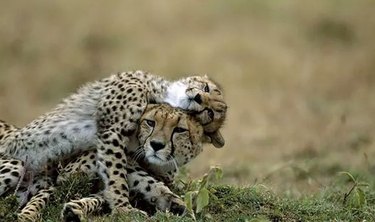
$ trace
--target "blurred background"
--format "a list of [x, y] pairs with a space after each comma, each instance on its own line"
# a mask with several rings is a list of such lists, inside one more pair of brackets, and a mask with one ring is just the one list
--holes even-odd
[[365, 171], [375, 174], [374, 114], [375, 110], [375, 17], [373, 0], [334, 0], [304, 1], [296, 0], [274, 1], [254, 0], [164, 1], [94, 1], [86, 0], [76, 1], [21, 0], [17, 1], [2, 1], [0, 9], [0, 117], [8, 122], [22, 126], [53, 107], [83, 83], [105, 77], [114, 72], [141, 69], [173, 79], [192, 74], [207, 74], [223, 85], [227, 102], [229, 106], [228, 119], [223, 131], [227, 144], [222, 150], [207, 146], [204, 153], [188, 167], [192, 176], [199, 177], [213, 165], [219, 164], [224, 170], [224, 183], [243, 185], [264, 184], [277, 192], [304, 193], [314, 192], [330, 184], [339, 171]]

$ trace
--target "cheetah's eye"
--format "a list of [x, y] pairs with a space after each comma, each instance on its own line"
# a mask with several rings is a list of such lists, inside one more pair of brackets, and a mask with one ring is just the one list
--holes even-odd
[[208, 83], [206, 83], [204, 88], [204, 92], [209, 92], [210, 91]]
[[182, 133], [187, 131], [188, 130], [180, 127], [175, 127], [174, 130], [175, 133]]
[[155, 121], [151, 120], [145, 120], [148, 126], [149, 124], [150, 127], [154, 127], [155, 125]]

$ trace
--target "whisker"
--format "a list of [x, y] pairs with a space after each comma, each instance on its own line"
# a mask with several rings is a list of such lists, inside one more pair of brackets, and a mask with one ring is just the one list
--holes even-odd
[[139, 153], [135, 159], [136, 163], [137, 162], [141, 159], [144, 158], [145, 154], [144, 156], [144, 152], [139, 152]]
[[136, 150], [131, 157], [131, 159], [132, 159], [137, 162], [143, 157], [144, 157], [144, 151], [142, 146], [139, 146]]
[[177, 175], [179, 172], [179, 168], [175, 159], [173, 158], [172, 157], [172, 161], [174, 165], [176, 172]]
[[177, 172], [178, 172], [178, 168], [179, 170], [177, 163], [175, 159], [172, 155], [169, 155], [168, 159], [170, 160], [167, 162], [167, 166], [168, 170], [171, 169], [175, 169], [176, 171]]
[[136, 149], [131, 157], [135, 157], [134, 156], [138, 155], [138, 153], [142, 151], [141, 146], [137, 147]]
[[139, 152], [138, 151], [137, 149], [131, 156], [130, 158], [134, 160], [137, 156]]

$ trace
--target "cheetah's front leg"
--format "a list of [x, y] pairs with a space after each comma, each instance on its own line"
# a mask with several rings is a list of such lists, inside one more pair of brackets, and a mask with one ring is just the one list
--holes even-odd
[[120, 212], [127, 212], [133, 209], [129, 202], [129, 190], [126, 178], [126, 164], [127, 166], [126, 151], [129, 146], [130, 138], [135, 134], [138, 127], [139, 121], [147, 105], [147, 92], [144, 90], [145, 86], [140, 83], [125, 87], [119, 85], [108, 91], [105, 96], [106, 100], [99, 104], [98, 121], [98, 166], [99, 174], [102, 178], [105, 185], [104, 196], [112, 208]]
[[67, 203], [65, 203], [61, 214], [61, 218], [62, 220], [67, 222], [84, 220], [90, 214], [94, 213], [98, 214], [103, 213], [103, 214], [108, 213], [111, 211], [108, 207], [107, 202], [103, 197], [103, 196], [99, 194], [95, 194], [88, 197], [77, 200], [73, 200]]
[[118, 135], [110, 132], [105, 132], [107, 133], [102, 134], [99, 142], [98, 159], [98, 170], [99, 174], [103, 180], [105, 187], [103, 194], [105, 198], [109, 203], [111, 208], [126, 212], [132, 210], [128, 197], [129, 197], [129, 191], [127, 182], [126, 177], [126, 166], [127, 162], [125, 154], [123, 145], [120, 145], [120, 139]]
[[181, 198], [177, 195], [172, 192], [163, 182], [159, 181], [154, 178], [141, 168], [137, 167], [128, 167], [128, 181], [130, 188], [130, 198], [134, 206], [143, 210], [153, 215], [157, 210], [164, 212], [168, 211], [174, 214], [178, 215], [182, 215], [186, 212], [186, 208], [185, 204]]

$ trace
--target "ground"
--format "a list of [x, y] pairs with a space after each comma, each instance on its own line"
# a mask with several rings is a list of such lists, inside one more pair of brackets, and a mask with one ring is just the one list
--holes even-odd
[[[131, 1], [93, 2], [88, 0], [56, 2], [43, 0], [27, 1], [2, 1], [0, 11], [0, 118], [21, 126], [48, 110], [83, 83], [90, 80], [102, 78], [111, 72], [120, 70], [143, 69], [172, 78], [178, 78], [189, 73], [207, 73], [223, 85], [229, 106], [229, 117], [223, 132], [227, 142], [222, 150], [206, 147], [204, 153], [188, 167], [194, 177], [200, 177], [212, 165], [220, 164], [225, 173], [222, 183], [237, 186], [263, 184], [278, 196], [286, 195], [294, 200], [312, 195], [318, 195], [331, 186], [340, 171], [369, 175], [362, 180], [371, 181], [375, 171], [375, 125], [373, 119], [375, 111], [375, 40], [375, 15], [372, 11], [375, 5], [372, 0], [344, 1], [333, 0], [303, 1], [295, 0], [279, 1], [244, 0], [228, 1], [223, 0], [198, 2], [184, 1], [135, 2]], [[368, 192], [374, 191], [373, 187], [368, 187]]]
[[[298, 198], [291, 197], [290, 195], [277, 195], [264, 185], [259, 184], [251, 186], [241, 187], [226, 185], [212, 184], [207, 187], [211, 192], [208, 206], [204, 208], [202, 212], [195, 214], [196, 221], [250, 221], [254, 222], [299, 221], [372, 221], [375, 216], [375, 180], [368, 175], [362, 174], [353, 174], [355, 181], [351, 181], [350, 176], [345, 173], [333, 179], [331, 185], [313, 195], [308, 195]], [[89, 187], [90, 181], [87, 177], [80, 175], [72, 177], [63, 184], [55, 193], [55, 198], [44, 210], [42, 218], [45, 222], [54, 221], [59, 221], [59, 213], [62, 208], [62, 204], [71, 198], [78, 198], [87, 195], [90, 191]], [[137, 214], [123, 215], [115, 215], [103, 217], [91, 217], [91, 221], [99, 222], [122, 221], [194, 221], [193, 217], [189, 216], [182, 217], [160, 212], [149, 218]], [[5, 222], [9, 221], [14, 221], [15, 217], [14, 213], [16, 208], [13, 199], [0, 199], [0, 215]], [[185, 194], [188, 190], [183, 190], [179, 193]]]

